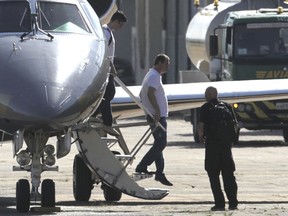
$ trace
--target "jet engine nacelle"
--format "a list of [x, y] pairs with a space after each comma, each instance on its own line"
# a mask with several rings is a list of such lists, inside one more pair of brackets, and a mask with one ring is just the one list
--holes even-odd
[[115, 11], [118, 9], [116, 4], [116, 0], [88, 0], [89, 3], [92, 7], [100, 19], [102, 25], [105, 24], [107, 24], [110, 20], [110, 19]]

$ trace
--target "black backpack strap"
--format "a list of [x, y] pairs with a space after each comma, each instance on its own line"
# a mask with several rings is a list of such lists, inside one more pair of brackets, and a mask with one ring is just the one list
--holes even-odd
[[224, 105], [225, 103], [225, 105], [229, 110], [233, 118], [234, 124], [238, 124], [238, 122], [235, 114], [232, 106], [226, 102], [222, 101], [219, 102], [222, 102]]

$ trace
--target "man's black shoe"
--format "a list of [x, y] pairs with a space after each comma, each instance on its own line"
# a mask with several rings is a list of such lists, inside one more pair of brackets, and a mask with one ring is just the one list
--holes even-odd
[[238, 210], [238, 207], [236, 206], [229, 206], [229, 210]]
[[157, 181], [158, 181], [164, 185], [169, 186], [173, 186], [173, 184], [167, 180], [167, 179], [163, 173], [162, 175], [158, 175], [158, 177], [156, 174], [155, 179]]
[[225, 207], [213, 206], [211, 209], [211, 211], [225, 211]]

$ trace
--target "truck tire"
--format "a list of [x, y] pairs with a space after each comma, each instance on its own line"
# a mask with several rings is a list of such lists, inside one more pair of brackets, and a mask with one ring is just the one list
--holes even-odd
[[235, 139], [234, 140], [234, 144], [233, 142], [234, 145], [238, 145], [239, 141], [240, 132], [240, 128], [238, 128]]
[[200, 110], [199, 108], [195, 109], [191, 109], [191, 122], [193, 130], [192, 130], [194, 138], [194, 141], [197, 143], [201, 142], [200, 141], [199, 136], [197, 130], [197, 125], [199, 120]]
[[193, 125], [193, 134], [195, 143], [199, 143], [200, 141], [199, 136], [197, 131], [197, 127]]
[[284, 127], [283, 130], [283, 134], [284, 140], [287, 144], [288, 140], [288, 127]]

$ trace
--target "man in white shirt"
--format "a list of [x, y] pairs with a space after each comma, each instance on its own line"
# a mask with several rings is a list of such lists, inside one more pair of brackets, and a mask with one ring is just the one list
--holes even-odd
[[127, 20], [126, 16], [125, 16], [124, 12], [117, 10], [112, 16], [108, 24], [105, 24], [102, 26], [105, 38], [106, 38], [108, 45], [108, 56], [110, 59], [111, 63], [110, 65], [111, 67], [109, 79], [105, 93], [103, 97], [103, 99], [98, 108], [94, 114], [94, 116], [98, 115], [100, 112], [102, 115], [103, 125], [103, 129], [108, 133], [111, 135], [115, 136], [119, 136], [118, 132], [112, 127], [112, 122], [113, 120], [111, 106], [111, 101], [114, 97], [115, 93], [115, 87], [114, 78], [117, 74], [116, 70], [113, 63], [115, 54], [115, 41], [114, 37], [113, 32], [119, 30], [124, 24]]
[[155, 180], [160, 182], [165, 185], [170, 186], [174, 185], [168, 181], [164, 173], [164, 162], [163, 151], [167, 144], [167, 133], [161, 127], [157, 127], [156, 124], [158, 121], [166, 130], [167, 126], [166, 118], [168, 117], [168, 105], [167, 98], [164, 91], [162, 80], [162, 75], [167, 72], [170, 62], [170, 58], [164, 54], [160, 54], [156, 56], [153, 67], [148, 72], [144, 78], [141, 89], [140, 96], [143, 104], [153, 116], [151, 116], [146, 113], [146, 118], [148, 122], [153, 133], [154, 141], [153, 145], [140, 162], [137, 166], [135, 172], [149, 173], [147, 167], [151, 165], [154, 161], [156, 166]]

